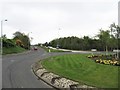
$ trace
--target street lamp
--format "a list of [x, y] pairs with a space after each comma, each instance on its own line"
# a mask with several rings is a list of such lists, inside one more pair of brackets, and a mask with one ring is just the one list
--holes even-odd
[[3, 20], [1, 20], [1, 55], [2, 55], [2, 51], [3, 41], [2, 39], [3, 39], [2, 35], [3, 37], [3, 21], [7, 21], [7, 19]]
[[58, 38], [57, 45], [57, 49], [58, 49], [60, 45], [59, 44], [59, 30], [61, 30], [61, 28], [59, 28], [58, 31]]
[[119, 40], [120, 28], [118, 25], [117, 27], [117, 59], [119, 59], [119, 44], [118, 46], [119, 42], [118, 44]]

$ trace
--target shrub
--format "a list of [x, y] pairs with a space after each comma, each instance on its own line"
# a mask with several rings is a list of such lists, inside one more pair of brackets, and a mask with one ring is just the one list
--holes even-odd
[[95, 60], [96, 64], [97, 63], [108, 65], [115, 65], [120, 66], [120, 61], [116, 61], [108, 60], [103, 60], [99, 59], [101, 60]]
[[96, 63], [100, 63], [100, 60], [96, 60], [95, 59]]

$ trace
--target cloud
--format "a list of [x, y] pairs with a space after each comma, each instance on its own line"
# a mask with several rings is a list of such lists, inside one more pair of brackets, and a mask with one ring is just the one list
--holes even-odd
[[4, 24], [4, 27], [6, 27], [6, 29], [4, 29], [4, 33], [8, 35], [6, 36], [11, 36], [12, 33], [19, 30], [26, 33], [32, 32], [33, 33], [29, 35], [34, 38], [32, 42], [33, 43], [37, 43], [41, 42], [43, 43], [47, 41], [49, 41], [55, 38], [58, 38], [58, 29], [61, 28], [60, 32], [59, 30], [60, 37], [69, 36], [78, 36], [80, 37], [86, 35], [94, 36], [99, 30], [101, 28], [107, 28], [112, 22], [116, 22], [117, 24], [117, 2], [115, 2], [112, 0], [103, 2], [98, 0], [100, 2], [94, 2], [96, 1], [92, 0], [92, 2], [83, 2], [85, 1], [77, 2], [76, 4], [76, 1], [71, 3], [71, 2], [46, 2], [38, 2], [38, 3], [34, 1], [32, 2], [22, 2], [24, 1], [18, 2], [4, 2], [4, 5], [2, 5], [2, 18], [7, 18], [8, 20], [8, 22]]
[[31, 2], [59, 2], [57, 3], [64, 2], [114, 2], [112, 1], [117, 2], [120, 0], [22, 0], [24, 1], [18, 0], [2, 0], [2, 2], [25, 2], [23, 3], [28, 2], [26, 3]]

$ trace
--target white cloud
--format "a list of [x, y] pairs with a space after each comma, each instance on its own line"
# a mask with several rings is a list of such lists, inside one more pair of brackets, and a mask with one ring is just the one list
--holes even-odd
[[98, 32], [100, 28], [108, 28], [108, 27], [112, 22], [116, 22], [117, 24], [117, 0], [105, 0], [107, 1], [99, 0], [90, 0], [93, 2], [84, 2], [89, 0], [81, 0], [81, 2], [78, 2], [76, 3], [77, 0], [72, 3], [67, 1], [63, 2], [42, 2], [36, 3], [35, 1], [31, 2], [14, 2], [16, 1], [10, 2], [6, 2], [2, 7], [2, 18], [6, 18], [9, 20], [3, 26], [8, 28], [4, 29], [4, 33], [8, 35], [6, 36], [11, 36], [12, 33], [18, 30], [19, 30], [26, 33], [32, 32], [33, 33], [29, 35], [34, 38], [32, 42], [32, 43], [36, 43], [49, 41], [53, 39], [58, 37], [58, 29], [61, 28], [60, 33], [59, 31], [60, 37], [67, 36], [73, 36], [71, 35], [82, 37], [80, 36], [87, 35], [94, 36]]
[[28, 2], [26, 3], [31, 2], [114, 2], [112, 1], [117, 2], [120, 0], [21, 0], [23, 1], [19, 0], [1, 0], [4, 2]]

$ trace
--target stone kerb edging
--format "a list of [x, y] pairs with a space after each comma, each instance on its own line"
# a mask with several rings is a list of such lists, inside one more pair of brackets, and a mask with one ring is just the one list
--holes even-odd
[[70, 88], [74, 89], [79, 88], [85, 88], [86, 90], [90, 89], [89, 90], [94, 88], [95, 90], [95, 87], [93, 87], [85, 85], [81, 85], [77, 82], [71, 80], [61, 77], [60, 76], [53, 73], [49, 72], [44, 68], [42, 66], [40, 63], [40, 61], [38, 65], [38, 63], [33, 64], [32, 67], [34, 74], [39, 78], [43, 80], [43, 81], [56, 88], [60, 88], [58, 89], [63, 88], [61, 89], [66, 88]]

